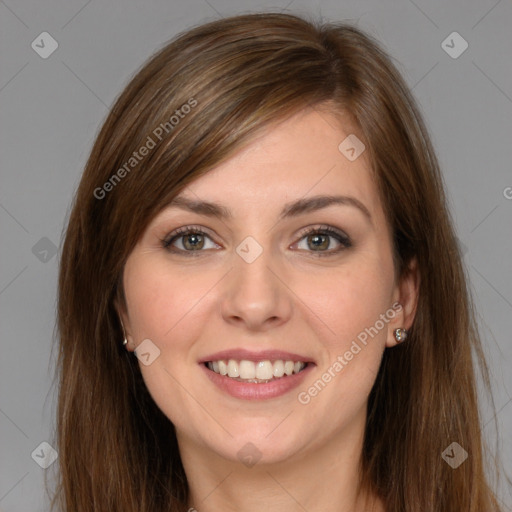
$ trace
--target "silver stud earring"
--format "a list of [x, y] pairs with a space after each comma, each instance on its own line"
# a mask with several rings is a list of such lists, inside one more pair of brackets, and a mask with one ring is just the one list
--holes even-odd
[[123, 346], [127, 345], [128, 341], [126, 338], [125, 338], [123, 342]]
[[407, 338], [408, 334], [406, 329], [400, 328], [398, 328], [394, 330], [394, 335], [397, 342], [399, 343], [403, 341]]

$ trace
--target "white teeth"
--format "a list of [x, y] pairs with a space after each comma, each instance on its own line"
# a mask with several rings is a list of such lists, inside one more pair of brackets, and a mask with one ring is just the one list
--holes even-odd
[[277, 360], [273, 362], [269, 360], [260, 361], [256, 362], [248, 360], [236, 360], [230, 359], [229, 361], [221, 360], [208, 362], [207, 367], [211, 370], [221, 375], [226, 375], [239, 381], [256, 382], [256, 383], [267, 382], [274, 379], [298, 373], [305, 368], [306, 363], [299, 361], [290, 361]]
[[266, 379], [264, 380], [271, 379], [273, 376], [273, 367], [271, 362], [267, 360], [265, 361], [259, 361], [256, 365], [256, 378], [259, 379]]
[[289, 376], [290, 375], [292, 374], [294, 369], [294, 365], [293, 361], [286, 361], [284, 365], [284, 370], [285, 374]]
[[241, 360], [240, 363], [239, 368], [240, 378], [245, 379], [252, 379], [256, 378], [256, 367], [254, 362], [246, 360]]
[[234, 360], [229, 360], [228, 363], [227, 367], [228, 371], [228, 376], [231, 377], [239, 377], [239, 367], [238, 363]]
[[[227, 375], [228, 371], [227, 368], [227, 364], [223, 361], [222, 360], [217, 362], [219, 367], [219, 373], [222, 375]], [[213, 367], [212, 369], [215, 371], [215, 370]]]
[[279, 378], [283, 376], [284, 374], [284, 362], [281, 360], [279, 360], [274, 363], [273, 368], [273, 373], [274, 377]]

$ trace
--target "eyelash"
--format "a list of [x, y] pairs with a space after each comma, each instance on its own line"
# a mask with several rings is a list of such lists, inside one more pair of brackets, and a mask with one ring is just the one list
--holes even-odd
[[[344, 250], [352, 247], [352, 243], [349, 237], [342, 232], [327, 225], [324, 225], [317, 228], [306, 228], [301, 231], [299, 241], [307, 236], [316, 234], [323, 235], [327, 235], [335, 238], [341, 245], [339, 249], [324, 251], [309, 251], [315, 256], [322, 257], [335, 255]], [[200, 256], [203, 250], [189, 251], [173, 248], [172, 243], [181, 237], [191, 234], [195, 234], [207, 237], [211, 239], [210, 235], [199, 227], [195, 226], [185, 226], [169, 234], [165, 239], [161, 240], [163, 247], [170, 252], [183, 254], [187, 256]]]

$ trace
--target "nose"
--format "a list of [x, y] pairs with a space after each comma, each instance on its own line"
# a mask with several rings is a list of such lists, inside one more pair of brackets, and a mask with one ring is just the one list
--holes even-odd
[[221, 312], [225, 321], [238, 327], [243, 327], [252, 331], [263, 331], [280, 326], [288, 321], [291, 317], [293, 300], [293, 293], [286, 284], [286, 271], [274, 261], [273, 262], [269, 251], [264, 250], [254, 261], [247, 259], [234, 253], [233, 262], [233, 267], [224, 280], [224, 288], [221, 301]]

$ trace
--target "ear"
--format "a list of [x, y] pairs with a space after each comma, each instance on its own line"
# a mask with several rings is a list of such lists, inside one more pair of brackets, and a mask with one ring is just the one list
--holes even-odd
[[[131, 334], [131, 327], [126, 307], [123, 302], [123, 305], [117, 296], [114, 300], [114, 307], [117, 313], [122, 327], [123, 335], [127, 341], [126, 350], [131, 351], [135, 349], [133, 337]], [[124, 340], [120, 340], [121, 342]]]
[[393, 292], [393, 308], [395, 312], [395, 316], [388, 324], [388, 330], [386, 344], [387, 347], [392, 347], [397, 345], [398, 343], [394, 335], [394, 330], [398, 328], [408, 329], [412, 326], [416, 312], [418, 300], [420, 284], [420, 276], [416, 257], [414, 257], [403, 274], [396, 286]]

